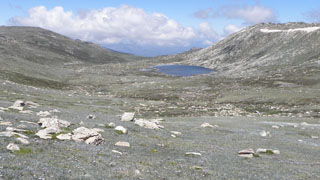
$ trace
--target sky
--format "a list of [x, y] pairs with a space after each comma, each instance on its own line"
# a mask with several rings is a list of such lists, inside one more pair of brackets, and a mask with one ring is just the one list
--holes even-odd
[[179, 53], [194, 48], [202, 48], [210, 46], [231, 34], [240, 30], [245, 27], [260, 23], [268, 23], [305, 22], [309, 23], [320, 22], [320, 0], [246, 0], [151, 0], [86, 0], [0, 0], [0, 25], [9, 26], [32, 26], [39, 27], [53, 31], [75, 39], [97, 43], [104, 47], [123, 52], [144, 56], [153, 56]]

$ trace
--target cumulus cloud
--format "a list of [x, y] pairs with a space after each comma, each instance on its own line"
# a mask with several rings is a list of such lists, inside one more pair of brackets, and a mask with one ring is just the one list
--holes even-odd
[[274, 22], [276, 21], [276, 17], [275, 12], [271, 9], [270, 8], [258, 5], [253, 5], [255, 6], [230, 6], [221, 8], [220, 10], [216, 12], [214, 16], [217, 17], [223, 16], [229, 19], [240, 19], [245, 21], [245, 24], [255, 24], [265, 22]]
[[212, 43], [216, 41], [221, 38], [220, 37], [216, 31], [215, 32], [213, 28], [212, 28], [208, 22], [203, 22], [199, 24], [198, 31], [198, 36], [201, 40], [202, 39], [204, 45], [209, 45], [214, 44]]
[[12, 25], [33, 26], [44, 28], [75, 38], [87, 41], [90, 41], [102, 44], [131, 44], [146, 45], [169, 46], [188, 46], [191, 40], [197, 37], [197, 33], [192, 27], [185, 27], [164, 15], [159, 13], [148, 14], [139, 8], [124, 5], [118, 8], [110, 7], [97, 10], [83, 11], [75, 14], [71, 11], [66, 11], [61, 7], [57, 7], [49, 9], [43, 6], [36, 7], [29, 9], [27, 16], [21, 17], [15, 17], [10, 20]]
[[228, 25], [224, 27], [224, 31], [225, 35], [228, 35], [239, 31], [243, 28], [241, 28], [235, 25], [231, 24]]
[[211, 8], [206, 8], [208, 9], [203, 9], [196, 12], [194, 14], [195, 17], [201, 19], [205, 19], [209, 18], [210, 14], [212, 10]]

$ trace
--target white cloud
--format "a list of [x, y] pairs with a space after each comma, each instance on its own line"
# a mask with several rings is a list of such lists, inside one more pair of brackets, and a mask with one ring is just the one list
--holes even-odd
[[208, 22], [203, 22], [199, 24], [198, 31], [198, 37], [203, 40], [203, 44], [206, 45], [211, 45], [211, 44], [219, 39], [220, 39], [220, 37], [214, 30], [210, 25]]
[[243, 28], [241, 28], [235, 25], [231, 24], [228, 25], [224, 27], [224, 31], [225, 35], [228, 35], [239, 31]]
[[255, 24], [265, 22], [274, 22], [276, 21], [276, 17], [275, 12], [271, 9], [270, 8], [258, 5], [253, 5], [255, 6], [231, 6], [225, 7], [221, 9], [215, 13], [215, 16], [222, 16], [231, 19], [240, 19], [245, 21], [245, 24]]
[[149, 14], [145, 13], [142, 9], [124, 5], [118, 8], [109, 7], [97, 10], [91, 10], [75, 14], [71, 11], [66, 11], [61, 7], [56, 7], [52, 9], [47, 9], [43, 6], [36, 7], [29, 9], [27, 17], [15, 17], [11, 19], [11, 25], [34, 26], [44, 28], [75, 38], [87, 41], [90, 41], [102, 44], [131, 44], [146, 45], [169, 46], [188, 46], [192, 40], [196, 38], [197, 34], [191, 27], [185, 27], [173, 20], [162, 14], [157, 13]]

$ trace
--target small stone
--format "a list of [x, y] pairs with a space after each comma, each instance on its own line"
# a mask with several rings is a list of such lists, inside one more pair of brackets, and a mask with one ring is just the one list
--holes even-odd
[[18, 145], [13, 143], [9, 143], [11, 144], [8, 144], [7, 149], [11, 151], [20, 151], [20, 149]]
[[39, 112], [35, 115], [42, 117], [46, 117], [51, 115], [52, 114], [48, 111], [41, 111]]
[[273, 153], [279, 155], [280, 153], [280, 151], [278, 150], [272, 150]]
[[141, 176], [142, 175], [140, 171], [139, 170], [135, 170], [135, 175], [137, 176]]
[[274, 154], [278, 154], [276, 155], [280, 154], [280, 151], [279, 150], [275, 150], [269, 149], [258, 148], [256, 151], [256, 153], [261, 153]]
[[57, 136], [57, 139], [62, 140], [71, 140], [72, 134], [70, 133], [66, 134], [61, 134]]
[[115, 150], [112, 150], [112, 152], [118, 154], [122, 155], [123, 153], [119, 151]]
[[31, 143], [26, 139], [22, 138], [18, 137], [20, 138], [16, 138], [16, 140], [17, 140], [21, 143], [27, 145]]
[[277, 129], [281, 128], [277, 125], [272, 125], [272, 128]]
[[5, 126], [12, 126], [12, 123], [10, 122], [0, 122], [0, 125]]
[[52, 113], [59, 113], [60, 111], [56, 109], [54, 109], [49, 111]]
[[245, 158], [253, 158], [254, 156], [254, 154], [238, 154], [238, 156]]
[[319, 139], [319, 137], [317, 136], [311, 136], [312, 139]]
[[87, 116], [87, 119], [95, 119], [97, 117], [91, 114]]
[[115, 146], [126, 147], [130, 147], [130, 144], [128, 142], [118, 141], [120, 142], [116, 142], [115, 145]]
[[264, 130], [259, 133], [260, 135], [260, 136], [264, 137], [268, 137], [266, 136], [271, 137], [271, 135], [269, 131], [266, 131]]
[[28, 128], [27, 127], [27, 126], [23, 124], [20, 124], [16, 127], [22, 129]]
[[253, 154], [251, 155], [255, 154], [254, 150], [252, 149], [244, 149], [246, 150], [242, 150], [237, 153], [240, 155]]
[[117, 126], [115, 129], [116, 132], [120, 134], [127, 134], [128, 133], [127, 129], [122, 126]]
[[171, 131], [172, 134], [178, 136], [182, 135], [182, 133], [177, 131]]
[[133, 112], [125, 112], [121, 117], [121, 121], [133, 121], [135, 116], [135, 113]]
[[27, 101], [25, 102], [26, 106], [28, 106], [30, 108], [36, 108], [40, 106], [39, 104], [31, 101]]
[[206, 128], [213, 128], [214, 126], [208, 123], [204, 123], [199, 127]]
[[197, 152], [187, 152], [186, 151], [185, 156], [202, 156], [202, 154]]
[[65, 128], [71, 125], [71, 123], [67, 121], [54, 118], [41, 118], [38, 123], [39, 124], [40, 124], [42, 128], [50, 127], [54, 126], [55, 127], [61, 127]]
[[116, 127], [115, 123], [111, 122], [107, 125], [107, 128], [115, 128]]
[[173, 134], [171, 134], [171, 137], [176, 138], [177, 136]]

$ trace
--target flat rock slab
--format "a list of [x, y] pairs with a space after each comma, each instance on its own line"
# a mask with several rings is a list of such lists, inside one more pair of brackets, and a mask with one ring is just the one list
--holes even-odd
[[133, 112], [125, 112], [121, 117], [121, 121], [133, 121], [135, 117], [135, 113]]
[[117, 143], [116, 141], [115, 146], [126, 147], [130, 147], [130, 143], [121, 141], [118, 142]]

